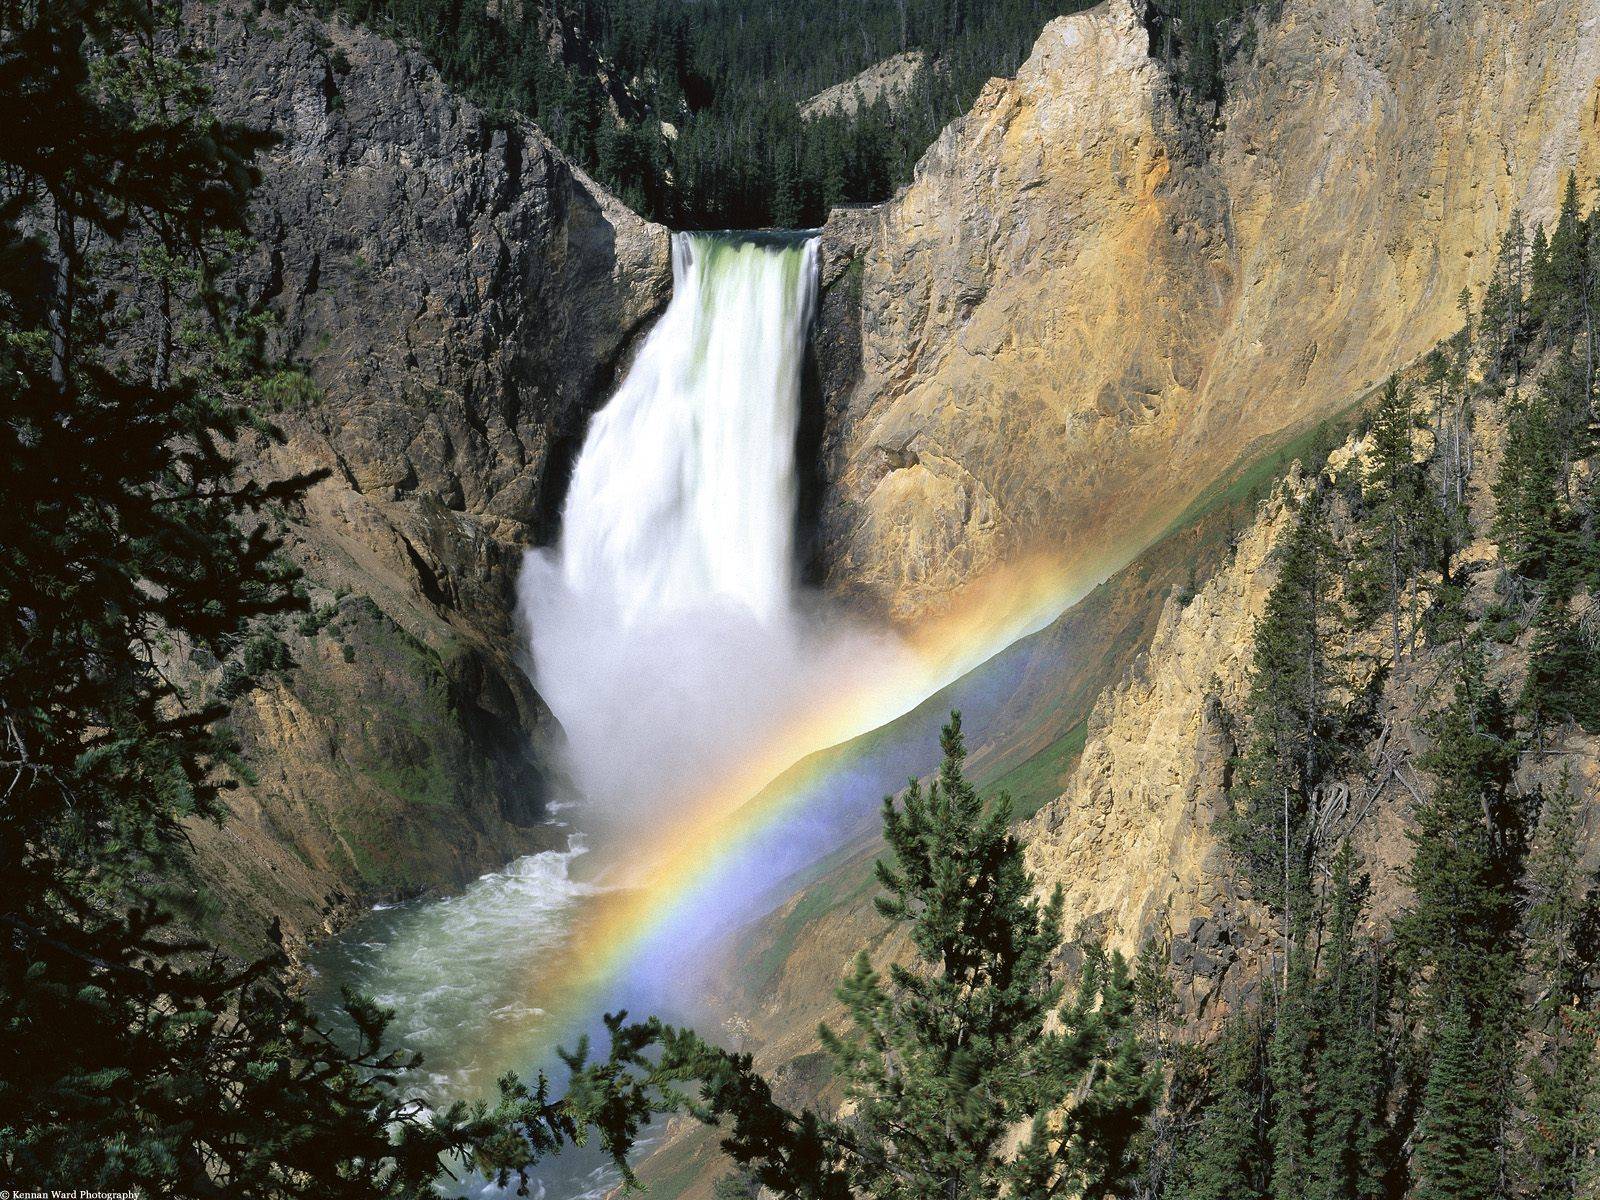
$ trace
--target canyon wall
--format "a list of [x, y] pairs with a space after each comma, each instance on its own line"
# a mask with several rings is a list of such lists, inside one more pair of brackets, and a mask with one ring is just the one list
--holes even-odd
[[[826, 231], [818, 357], [822, 427], [804, 431], [818, 465], [805, 497], [814, 577], [905, 622], [943, 607], [988, 566], [1045, 547], [1088, 580], [1121, 563], [1230, 466], [1359, 395], [1454, 326], [1458, 291], [1481, 284], [1509, 209], [1547, 217], [1569, 166], [1588, 182], [1599, 164], [1600, 11], [1592, 0], [1402, 2], [1287, 0], [1230, 69], [1227, 104], [1213, 128], [1180, 116], [1165, 69], [1151, 59], [1140, 0], [1113, 0], [1050, 25], [1015, 80], [995, 81], [926, 154], [911, 184], [884, 206], [835, 212]], [[527, 124], [494, 119], [452, 95], [419, 55], [362, 31], [241, 5], [194, 9], [224, 114], [277, 130], [283, 140], [265, 156], [256, 248], [240, 281], [248, 299], [274, 319], [273, 347], [298, 368], [273, 395], [286, 443], [246, 447], [253, 472], [327, 471], [287, 524], [290, 557], [305, 569], [314, 618], [277, 629], [294, 665], [267, 675], [241, 699], [236, 724], [249, 759], [269, 766], [235, 795], [235, 821], [194, 831], [201, 873], [233, 928], [278, 911], [292, 935], [315, 933], [329, 903], [459, 880], [540, 840], [549, 717], [518, 666], [510, 595], [520, 548], [550, 537], [568, 465], [628, 351], [670, 291], [669, 236], [608, 197]]]
[[[1233, 559], [1186, 603], [1170, 595], [1148, 648], [1122, 678], [1100, 694], [1091, 715], [1084, 750], [1065, 792], [1023, 826], [1030, 868], [1044, 889], [1061, 886], [1067, 936], [1103, 939], [1133, 960], [1144, 937], [1173, 932], [1181, 949], [1173, 958], [1174, 974], [1192, 1017], [1204, 1017], [1211, 990], [1241, 951], [1259, 951], [1259, 917], [1239, 893], [1238, 873], [1216, 834], [1215, 821], [1226, 814], [1225, 773], [1234, 750], [1226, 714], [1240, 712], [1247, 691], [1253, 632], [1277, 575], [1273, 551], [1292, 518], [1283, 496], [1300, 490], [1298, 477], [1291, 477], [1287, 489], [1264, 504], [1256, 522], [1240, 538]], [[1186, 939], [1191, 921], [1198, 936], [1200, 945]]]
[[1600, 8], [1593, 0], [1285, 1], [1228, 71], [1227, 102], [1213, 128], [1179, 114], [1165, 70], [1150, 57], [1142, 0], [1110, 1], [1050, 24], [1014, 80], [992, 81], [968, 115], [949, 126], [919, 164], [913, 183], [871, 214], [829, 223], [830, 257], [854, 262], [845, 298], [823, 314], [847, 331], [823, 336], [828, 424], [820, 567], [835, 588], [907, 621], [944, 606], [975, 574], [1021, 551], [1048, 548], [1087, 580], [1102, 574], [1171, 522], [1195, 494], [1254, 449], [1351, 401], [1455, 327], [1460, 289], [1481, 289], [1510, 210], [1548, 220], [1570, 167], [1590, 189], [1600, 160]]
[[[269, 342], [290, 370], [268, 389], [268, 407], [285, 440], [254, 439], [241, 447], [245, 468], [260, 477], [326, 471], [302, 505], [283, 515], [288, 557], [303, 570], [312, 613], [257, 633], [283, 643], [293, 664], [264, 674], [238, 699], [233, 723], [256, 777], [234, 794], [229, 822], [190, 830], [212, 922], [233, 945], [256, 945], [275, 913], [292, 942], [320, 933], [352, 901], [463, 881], [553, 837], [541, 824], [551, 719], [519, 665], [512, 592], [522, 547], [550, 537], [570, 461], [632, 344], [671, 292], [669, 232], [637, 217], [563, 158], [534, 126], [492, 117], [451, 94], [421, 56], [382, 38], [293, 11], [279, 18], [242, 5], [196, 7], [190, 22], [211, 56], [215, 99], [223, 116], [275, 131], [280, 140], [262, 158], [253, 247], [237, 282], [247, 301], [270, 318]], [[221, 686], [227, 665], [191, 662], [189, 669]]]

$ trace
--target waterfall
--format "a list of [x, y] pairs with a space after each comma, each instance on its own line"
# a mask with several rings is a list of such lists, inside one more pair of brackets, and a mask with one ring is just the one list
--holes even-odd
[[737, 761], [824, 689], [872, 661], [888, 639], [852, 631], [835, 615], [822, 619], [796, 588], [794, 532], [797, 487], [794, 458], [804, 351], [816, 298], [817, 240], [741, 235], [677, 234], [673, 244], [674, 296], [611, 401], [595, 416], [577, 459], [556, 548], [529, 554], [520, 583], [520, 610], [530, 643], [535, 683], [565, 731], [570, 771], [581, 799], [600, 823], [645, 823]]
[[611, 599], [626, 625], [717, 601], [740, 607], [767, 624], [782, 620], [793, 587], [794, 445], [799, 414], [801, 365], [816, 292], [816, 239], [769, 243], [703, 234], [677, 234], [673, 244], [674, 298], [614, 398], [595, 418], [576, 465], [563, 515], [561, 550], [563, 580], [575, 592]]

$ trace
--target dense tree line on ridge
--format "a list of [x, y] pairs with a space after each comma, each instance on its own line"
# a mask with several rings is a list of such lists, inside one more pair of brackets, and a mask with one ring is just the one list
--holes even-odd
[[[495, 111], [521, 114], [535, 120], [556, 144], [639, 212], [676, 228], [815, 227], [838, 204], [880, 201], [910, 179], [915, 163], [943, 127], [968, 110], [987, 79], [1014, 74], [1049, 19], [1090, 7], [1094, 0], [815, 0], [799, 5], [767, 0], [538, 0], [493, 6], [472, 0], [315, 0], [321, 9], [416, 41], [450, 81]], [[1222, 65], [1249, 28], [1240, 18], [1262, 0], [1156, 0], [1148, 11], [1153, 51], [1174, 67], [1183, 95], [1209, 116], [1221, 100]], [[862, 105], [859, 110], [801, 117], [800, 102], [888, 57], [909, 50], [923, 51], [929, 64], [901, 97]]]

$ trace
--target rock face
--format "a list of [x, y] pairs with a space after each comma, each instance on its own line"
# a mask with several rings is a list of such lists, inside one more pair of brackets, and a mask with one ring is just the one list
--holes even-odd
[[285, 642], [295, 665], [268, 677], [239, 700], [233, 722], [258, 778], [237, 793], [230, 822], [193, 830], [196, 868], [217, 908], [210, 919], [236, 944], [250, 945], [274, 912], [292, 941], [322, 931], [330, 904], [465, 880], [550, 837], [539, 829], [549, 716], [520, 668], [511, 616], [519, 548], [549, 537], [570, 461], [630, 346], [671, 292], [669, 232], [637, 217], [569, 164], [532, 125], [499, 123], [451, 94], [423, 59], [378, 37], [293, 12], [280, 19], [242, 8], [199, 7], [192, 18], [200, 41], [213, 54], [215, 99], [225, 116], [274, 130], [282, 140], [263, 157], [254, 251], [240, 278], [247, 298], [274, 317], [273, 348], [302, 371], [271, 394], [286, 442], [243, 446], [246, 468], [264, 476], [322, 470], [329, 474], [287, 518], [288, 554], [303, 570], [314, 614], [264, 632]]
[[904, 191], [877, 211], [872, 228], [829, 229], [835, 256], [859, 256], [858, 337], [834, 338], [838, 387], [829, 395], [822, 553], [827, 577], [905, 621], [940, 607], [974, 575], [1017, 552], [1048, 546], [1088, 574], [1123, 560], [1221, 472], [1261, 443], [1342, 406], [1425, 350], [1455, 325], [1458, 292], [1481, 286], [1510, 209], [1548, 220], [1569, 167], [1587, 182], [1600, 164], [1600, 12], [1591, 0], [1287, 1], [1232, 70], [1218, 128], [1200, 132], [1178, 117], [1165, 71], [1150, 58], [1141, 0], [1113, 0], [1050, 24], [1014, 80], [991, 82], [970, 113], [943, 132]]
[[911, 50], [892, 56], [865, 69], [852, 78], [828, 88], [799, 105], [800, 115], [806, 119], [827, 115], [852, 116], [862, 107], [870, 107], [881, 101], [892, 107], [910, 91], [929, 67], [927, 54], [920, 50]]
[[506, 540], [528, 540], [550, 514], [563, 457], [574, 452], [589, 414], [608, 388], [630, 340], [665, 301], [671, 286], [669, 233], [639, 218], [563, 158], [535, 127], [500, 123], [451, 95], [425, 60], [376, 36], [297, 14], [281, 22], [250, 23], [224, 12], [211, 22], [204, 41], [215, 56], [218, 104], [225, 114], [274, 130], [283, 140], [267, 157], [256, 227], [263, 253], [256, 285], [279, 319], [278, 344], [287, 357], [304, 362], [327, 395], [288, 423], [296, 440], [364, 496], [433, 496]]
[[[1283, 963], [1281, 933], [1269, 911], [1251, 899], [1247, 874], [1225, 843], [1234, 731], [1247, 729], [1255, 631], [1279, 572], [1278, 552], [1310, 487], [1297, 466], [1262, 505], [1227, 563], [1184, 605], [1170, 599], [1142, 659], [1096, 701], [1085, 750], [1064, 794], [1047, 804], [1022, 828], [1030, 867], [1042, 893], [1061, 887], [1068, 936], [1092, 935], [1132, 957], [1150, 939], [1166, 948], [1189, 1036], [1207, 1037]], [[1402, 667], [1392, 670], [1382, 618], [1363, 629], [1338, 632], [1336, 678], [1347, 699], [1378, 691], [1372, 719], [1323, 788], [1322, 853], [1328, 859], [1346, 837], [1371, 884], [1365, 920], [1383, 936], [1413, 901], [1410, 878], [1417, 807], [1439, 784], [1424, 765], [1433, 744], [1432, 718], [1444, 707], [1460, 659], [1454, 642], [1414, 639]], [[1585, 801], [1576, 834], [1581, 876], [1587, 879], [1600, 863], [1600, 821], [1592, 799], [1600, 782], [1599, 738], [1569, 724], [1517, 764], [1514, 791], [1527, 798], [1566, 789]], [[1489, 613], [1498, 601], [1499, 557], [1490, 535], [1504, 432], [1502, 403], [1495, 403], [1474, 419], [1474, 473], [1467, 492], [1469, 537], [1457, 556], [1475, 614]], [[1355, 437], [1330, 455], [1323, 469], [1329, 533], [1348, 557], [1361, 542], [1357, 500], [1374, 476], [1368, 441]], [[1529, 670], [1533, 633], [1526, 628], [1485, 641], [1487, 678], [1506, 698], [1518, 695]]]
[[1025, 824], [1020, 835], [1028, 844], [1029, 868], [1044, 889], [1062, 886], [1066, 936], [1098, 938], [1133, 959], [1146, 936], [1172, 940], [1174, 973], [1191, 1017], [1205, 1018], [1213, 990], [1236, 959], [1264, 951], [1261, 916], [1238, 890], [1236, 870], [1218, 839], [1215, 821], [1226, 813], [1225, 773], [1234, 750], [1225, 713], [1240, 711], [1247, 691], [1253, 632], [1278, 573], [1272, 552], [1292, 520], [1284, 497], [1305, 490], [1295, 475], [1263, 505], [1256, 520], [1239, 540], [1233, 559], [1186, 603], [1170, 596], [1148, 648], [1122, 680], [1102, 693], [1093, 710], [1084, 751], [1065, 793]]

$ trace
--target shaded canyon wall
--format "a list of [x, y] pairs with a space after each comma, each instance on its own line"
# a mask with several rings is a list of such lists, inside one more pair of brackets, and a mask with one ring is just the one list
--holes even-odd
[[215, 98], [224, 115], [277, 131], [281, 141], [262, 158], [256, 239], [239, 283], [248, 301], [273, 317], [273, 348], [316, 386], [289, 375], [271, 399], [285, 444], [259, 440], [242, 447], [245, 468], [260, 476], [326, 470], [301, 507], [285, 515], [289, 558], [304, 571], [313, 614], [276, 628], [295, 665], [264, 677], [239, 701], [233, 722], [257, 778], [234, 794], [229, 822], [191, 830], [212, 921], [236, 944], [255, 945], [276, 913], [292, 942], [323, 932], [353, 901], [464, 881], [554, 837], [541, 823], [552, 720], [519, 665], [513, 589], [521, 548], [550, 535], [567, 471], [589, 416], [604, 400], [627, 351], [670, 293], [669, 232], [638, 217], [572, 166], [531, 124], [496, 120], [451, 94], [421, 56], [374, 35], [293, 12], [279, 18], [244, 5], [196, 8], [191, 18], [213, 59]]

